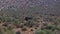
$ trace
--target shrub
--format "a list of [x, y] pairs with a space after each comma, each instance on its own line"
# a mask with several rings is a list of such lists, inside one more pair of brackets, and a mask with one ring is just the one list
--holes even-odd
[[2, 21], [2, 17], [0, 15], [0, 23]]
[[14, 25], [18, 25], [19, 24], [19, 20], [18, 19], [14, 19], [13, 22]]
[[14, 31], [12, 30], [8, 30], [7, 34], [14, 34]]
[[0, 34], [2, 34], [1, 27], [0, 28]]
[[13, 28], [12, 26], [9, 26], [8, 29], [9, 30], [11, 31]]
[[34, 25], [34, 21], [32, 20], [30, 20], [28, 21], [24, 24], [30, 27], [32, 27]]
[[55, 25], [53, 25], [45, 27], [48, 29], [52, 29], [56, 28]]
[[12, 22], [12, 18], [8, 17], [6, 19], [7, 22]]
[[2, 26], [0, 26], [0, 34], [5, 34], [5, 32]]
[[39, 30], [34, 33], [36, 34], [56, 34], [50, 30]]

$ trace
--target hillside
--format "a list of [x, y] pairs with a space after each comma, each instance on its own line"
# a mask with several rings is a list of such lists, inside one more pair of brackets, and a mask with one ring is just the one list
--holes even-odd
[[0, 34], [60, 34], [60, 0], [0, 0]]
[[60, 1], [60, 0], [0, 0], [0, 12], [2, 10], [6, 12], [8, 12], [5, 10], [8, 10], [9, 14], [12, 10], [12, 14], [15, 10], [18, 14], [19, 11], [19, 13], [24, 12], [22, 13], [27, 12], [25, 13], [29, 12], [30, 13], [31, 12], [36, 13], [36, 12], [40, 14], [40, 13], [45, 14], [46, 13], [50, 14], [54, 14], [59, 15], [60, 13], [60, 3], [59, 5]]

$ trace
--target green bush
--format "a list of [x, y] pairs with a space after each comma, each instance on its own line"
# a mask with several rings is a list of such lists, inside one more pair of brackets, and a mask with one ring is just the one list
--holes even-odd
[[7, 16], [6, 21], [7, 23], [11, 23], [11, 22], [15, 25], [17, 25], [19, 21], [19, 20], [14, 18], [8, 17]]
[[55, 34], [55, 32], [53, 32], [50, 30], [39, 30], [34, 33], [36, 34]]
[[19, 20], [18, 19], [14, 19], [13, 22], [14, 25], [18, 25], [19, 24]]
[[3, 28], [2, 27], [1, 25], [0, 30], [0, 34], [5, 34], [5, 32]]
[[12, 30], [7, 32], [9, 33], [7, 34], [14, 34], [14, 31]]
[[9, 25], [8, 30], [12, 31], [10, 30], [13, 30], [13, 28], [14, 27], [10, 26]]
[[33, 20], [29, 20], [26, 24], [27, 26], [32, 27], [34, 25], [34, 21]]
[[50, 25], [52, 26], [46, 26], [46, 29], [53, 30], [57, 29], [56, 28], [56, 26], [54, 25]]
[[1, 27], [0, 28], [0, 34], [2, 34]]
[[2, 21], [2, 17], [0, 15], [0, 23]]
[[6, 19], [7, 22], [12, 22], [12, 18], [8, 17]]

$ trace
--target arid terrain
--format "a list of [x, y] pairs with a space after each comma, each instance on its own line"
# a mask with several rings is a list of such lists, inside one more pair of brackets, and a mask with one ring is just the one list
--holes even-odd
[[0, 0], [0, 34], [60, 34], [60, 0]]

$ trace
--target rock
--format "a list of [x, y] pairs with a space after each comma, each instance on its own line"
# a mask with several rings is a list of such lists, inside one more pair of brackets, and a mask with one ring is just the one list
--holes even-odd
[[19, 32], [19, 31], [15, 33], [17, 34], [22, 34]]

